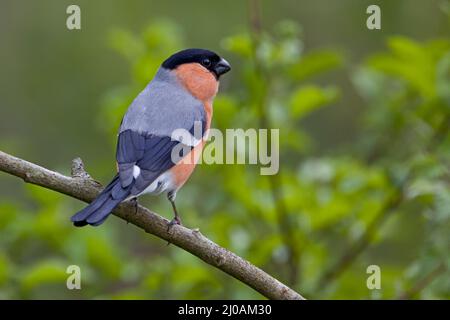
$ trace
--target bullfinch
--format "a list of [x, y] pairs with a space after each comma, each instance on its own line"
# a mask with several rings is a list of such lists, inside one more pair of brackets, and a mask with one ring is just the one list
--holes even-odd
[[[156, 194], [166, 193], [174, 212], [174, 218], [169, 225], [182, 224], [175, 205], [176, 192], [183, 186], [193, 171], [206, 139], [205, 132], [210, 128], [213, 110], [213, 100], [218, 91], [220, 77], [231, 69], [228, 62], [212, 51], [201, 49], [187, 49], [174, 54], [162, 63], [155, 76], [131, 104], [122, 120], [119, 131], [116, 153], [117, 169], [118, 173], [97, 197], [86, 207], [71, 217], [71, 221], [78, 227], [87, 225], [98, 226], [104, 222], [116, 206], [126, 200], [135, 200], [142, 194]], [[173, 131], [182, 129], [192, 134], [197, 123], [201, 125], [201, 139], [186, 140], [174, 138]], [[175, 149], [180, 154], [176, 157], [172, 156]], [[195, 154], [193, 161], [183, 161], [191, 158]]]

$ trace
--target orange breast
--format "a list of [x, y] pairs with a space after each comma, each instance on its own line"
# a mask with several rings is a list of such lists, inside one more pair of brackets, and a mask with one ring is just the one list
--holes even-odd
[[[170, 170], [174, 178], [174, 182], [179, 189], [188, 179], [193, 172], [198, 161], [202, 153], [203, 148], [206, 143], [206, 136], [204, 136], [201, 142], [196, 146], [179, 162], [173, 167]], [[210, 128], [213, 110], [212, 109], [212, 102], [208, 101], [204, 103], [204, 109], [206, 113], [206, 128], [204, 128], [204, 133]]]
[[[218, 81], [212, 73], [198, 63], [189, 63], [187, 64], [183, 64], [176, 68], [175, 72], [177, 77], [180, 82], [194, 97], [203, 102], [204, 109], [206, 114], [206, 128], [204, 128], [204, 133], [210, 128], [213, 110], [212, 109], [212, 102], [218, 90]], [[206, 143], [205, 139], [204, 139], [196, 146], [178, 163], [170, 169], [174, 179], [175, 185], [179, 188], [186, 182], [193, 172], [202, 152], [203, 147]]]
[[178, 188], [182, 187], [191, 175], [192, 174], [199, 159], [200, 158], [205, 141], [202, 141], [196, 146], [178, 163], [173, 167], [170, 170], [173, 176], [175, 184]]
[[210, 101], [214, 98], [217, 93], [219, 84], [217, 80], [213, 74], [208, 70], [199, 64], [197, 63], [186, 63], [188, 64], [183, 64], [177, 67], [175, 71], [177, 77], [181, 84], [196, 98], [204, 102]]

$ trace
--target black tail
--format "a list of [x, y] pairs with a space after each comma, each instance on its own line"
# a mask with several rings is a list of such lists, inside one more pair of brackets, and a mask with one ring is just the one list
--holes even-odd
[[125, 199], [129, 196], [131, 188], [133, 184], [130, 185], [125, 188], [122, 188], [118, 174], [93, 201], [86, 207], [71, 217], [71, 220], [75, 226], [80, 227], [87, 225], [97, 226], [103, 223], [112, 211], [116, 207]]

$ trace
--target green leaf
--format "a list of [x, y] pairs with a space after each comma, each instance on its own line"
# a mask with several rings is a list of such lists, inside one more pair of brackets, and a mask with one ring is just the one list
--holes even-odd
[[100, 236], [90, 235], [87, 240], [88, 257], [90, 262], [95, 266], [99, 268], [106, 276], [113, 278], [117, 278], [121, 275], [122, 266], [121, 262], [117, 254], [117, 250], [112, 247], [112, 244], [102, 237]]
[[404, 81], [421, 95], [426, 98], [433, 98], [436, 94], [435, 79], [436, 75], [435, 62], [432, 55], [426, 47], [404, 37], [391, 37], [388, 41], [388, 45], [391, 50], [391, 53], [376, 54], [369, 58], [367, 63], [371, 67], [388, 75], [395, 77]]
[[119, 53], [131, 62], [137, 59], [143, 55], [145, 51], [145, 48], [143, 44], [139, 39], [129, 32], [121, 29], [115, 29], [110, 32], [109, 38], [109, 42], [111, 46]]
[[292, 116], [297, 119], [302, 118], [313, 111], [323, 106], [331, 103], [337, 100], [339, 93], [338, 89], [334, 87], [323, 88], [313, 85], [309, 85], [298, 88], [293, 94], [290, 100], [290, 108]]
[[65, 286], [65, 282], [68, 276], [66, 273], [66, 266], [60, 261], [42, 261], [44, 262], [39, 262], [28, 269], [25, 273], [21, 279], [21, 286], [24, 291], [27, 292], [41, 285], [53, 283], [61, 283], [61, 286]]
[[216, 115], [214, 122], [216, 127], [221, 128], [229, 128], [233, 127], [232, 123], [234, 118], [238, 112], [238, 105], [236, 100], [231, 96], [222, 94], [216, 97], [214, 103], [214, 111]]
[[430, 63], [430, 58], [424, 47], [418, 43], [408, 38], [400, 36], [393, 36], [388, 39], [387, 44], [391, 50], [395, 57], [399, 58], [400, 60], [407, 61], [414, 61], [424, 63]]
[[237, 34], [239, 35], [232, 36], [227, 38], [222, 41], [222, 46], [229, 51], [244, 57], [248, 58], [252, 56], [253, 52], [252, 40], [248, 34]]
[[155, 55], [154, 49], [160, 54], [164, 56], [167, 56], [167, 51], [170, 52], [181, 49], [183, 42], [183, 36], [182, 29], [176, 24], [173, 21], [165, 19], [160, 19], [152, 23], [147, 26], [142, 34], [142, 38], [143, 38], [147, 46], [148, 52]]
[[16, 218], [19, 213], [18, 205], [14, 205], [13, 203], [7, 202], [5, 200], [1, 199], [0, 208], [0, 230], [1, 230], [5, 228], [9, 225], [15, 223], [16, 219]]
[[3, 254], [0, 254], [0, 286], [4, 285], [7, 281], [8, 281], [11, 269], [10, 264], [8, 257]]
[[339, 53], [335, 51], [329, 50], [320, 50], [322, 51], [317, 51], [306, 54], [299, 62], [289, 68], [289, 74], [293, 79], [298, 80], [304, 80], [311, 77], [324, 73], [342, 66], [343, 62], [343, 56]]

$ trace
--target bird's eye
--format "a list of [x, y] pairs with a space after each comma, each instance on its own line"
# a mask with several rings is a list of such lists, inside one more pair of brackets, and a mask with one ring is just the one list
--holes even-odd
[[210, 67], [211, 66], [211, 62], [208, 58], [204, 58], [206, 59], [203, 59], [201, 63], [202, 63], [202, 65], [206, 67]]

